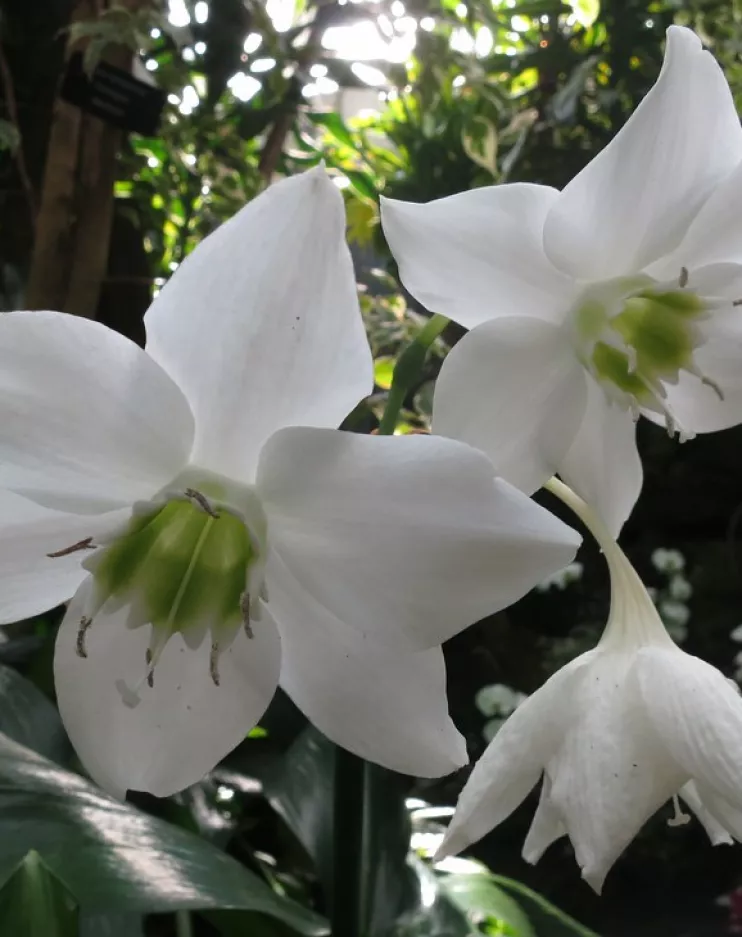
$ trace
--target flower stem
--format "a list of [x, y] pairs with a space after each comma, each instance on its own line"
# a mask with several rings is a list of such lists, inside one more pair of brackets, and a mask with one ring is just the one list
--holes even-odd
[[365, 765], [363, 760], [337, 746], [335, 752], [333, 821], [333, 882], [331, 912], [331, 937], [363, 937], [364, 881], [364, 814], [365, 792]]
[[175, 912], [175, 924], [177, 937], [193, 937], [194, 932], [193, 928], [193, 924], [190, 912], [186, 910], [179, 910]]
[[392, 382], [385, 409], [378, 428], [378, 435], [393, 435], [399, 419], [399, 415], [407, 395], [419, 377], [429, 348], [449, 323], [449, 319], [437, 313], [431, 317], [415, 338], [403, 351], [397, 361], [393, 373]]

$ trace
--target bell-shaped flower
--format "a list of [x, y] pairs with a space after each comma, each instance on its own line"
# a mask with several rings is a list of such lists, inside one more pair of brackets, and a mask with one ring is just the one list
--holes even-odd
[[279, 681], [306, 715], [331, 739], [364, 757], [408, 773], [435, 776], [452, 770], [466, 760], [465, 744], [448, 717], [441, 641], [481, 617], [514, 601], [545, 575], [569, 561], [579, 541], [574, 532], [494, 475], [487, 458], [462, 443], [433, 437], [382, 438], [337, 431], [337, 425], [372, 388], [372, 362], [357, 300], [352, 262], [345, 241], [342, 197], [321, 168], [276, 184], [209, 237], [184, 261], [146, 313], [146, 351], [96, 322], [48, 311], [0, 315], [0, 621], [17, 621], [73, 597], [59, 631], [54, 668], [60, 711], [81, 760], [100, 783], [119, 794], [134, 788], [165, 796], [196, 781], [241, 740], [263, 713]]
[[523, 849], [524, 859], [534, 864], [552, 842], [565, 835], [570, 838], [584, 879], [599, 893], [608, 870], [651, 815], [672, 798], [676, 814], [667, 821], [672, 826], [689, 821], [677, 802], [680, 797], [699, 818], [714, 845], [742, 839], [742, 699], [736, 686], [713, 667], [679, 649], [670, 638], [641, 580], [606, 528], [571, 490], [555, 481], [549, 486], [585, 520], [603, 549], [611, 574], [611, 609], [608, 623], [599, 645], [565, 666], [516, 709], [493, 739], [465, 785], [439, 854], [455, 854], [499, 824], [521, 803], [543, 775], [540, 801]]
[[382, 224], [405, 286], [421, 302], [471, 330], [446, 359], [435, 392], [433, 430], [471, 443], [491, 455], [500, 475], [530, 494], [556, 472], [600, 511], [616, 535], [637, 499], [642, 478], [633, 424], [641, 413], [685, 438], [742, 422], [742, 309], [735, 308], [742, 296], [742, 132], [730, 90], [717, 63], [690, 30], [674, 26], [669, 29], [664, 63], [658, 80], [620, 132], [561, 192], [547, 186], [517, 183], [477, 189], [421, 205], [383, 199]]

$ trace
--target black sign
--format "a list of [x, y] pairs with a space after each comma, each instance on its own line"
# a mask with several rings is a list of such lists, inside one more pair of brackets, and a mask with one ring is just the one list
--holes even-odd
[[90, 78], [84, 69], [82, 52], [71, 55], [63, 80], [60, 95], [66, 101], [122, 129], [150, 136], [155, 136], [165, 101], [165, 93], [125, 71], [105, 62], [99, 62]]

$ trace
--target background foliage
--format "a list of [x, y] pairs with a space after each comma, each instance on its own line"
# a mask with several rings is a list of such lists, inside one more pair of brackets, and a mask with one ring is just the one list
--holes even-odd
[[[400, 288], [378, 222], [378, 194], [422, 201], [478, 186], [518, 180], [562, 186], [614, 136], [658, 74], [665, 28], [674, 21], [695, 27], [720, 61], [742, 105], [742, 7], [737, 0], [572, 0], [433, 0], [297, 3], [280, 32], [258, 0], [171, 3], [169, 20], [160, 4], [116, 4], [4, 0], [0, 12], [0, 308], [18, 308], [30, 287], [38, 208], [52, 113], [72, 17], [89, 56], [103, 58], [123, 42], [135, 49], [168, 99], [156, 137], [128, 134], [119, 140], [111, 241], [95, 316], [137, 340], [143, 340], [142, 317], [151, 295], [201, 238], [261, 190], [270, 179], [325, 160], [345, 194], [364, 312], [376, 361], [376, 392], [347, 425], [367, 432], [375, 427], [390, 387], [393, 361], [427, 316]], [[139, 795], [123, 806], [102, 795], [79, 776], [55, 709], [49, 665], [58, 612], [6, 629], [0, 636], [0, 921], [8, 933], [57, 934], [287, 937], [324, 934], [331, 887], [331, 750], [284, 698], [276, 700], [263, 725], [203, 783], [166, 802]], [[652, 821], [612, 872], [600, 901], [585, 888], [563, 840], [533, 870], [517, 858], [534, 801], [474, 849], [478, 859], [447, 872], [430, 864], [431, 847], [465, 778], [422, 783], [378, 772], [371, 811], [379, 856], [368, 915], [369, 935], [504, 935], [550, 937], [586, 931], [540, 898], [539, 893], [604, 935], [699, 937], [727, 933], [727, 912], [716, 900], [742, 882], [740, 851], [709, 848], [697, 824], [669, 831], [660, 816]], [[646, 477], [642, 498], [624, 533], [625, 546], [678, 640], [731, 676], [741, 675], [740, 552], [742, 429], [705, 437], [679, 447], [645, 421], [639, 432]], [[593, 643], [606, 617], [607, 580], [600, 556], [588, 546], [572, 569], [507, 611], [470, 629], [447, 646], [452, 712], [476, 759], [504, 716], [558, 666]], [[401, 432], [427, 428], [433, 382], [444, 352], [461, 334], [451, 325], [434, 346], [420, 380], [406, 398]], [[371, 21], [362, 67], [327, 48], [328, 31], [358, 27]], [[367, 60], [373, 32], [384, 54]]]

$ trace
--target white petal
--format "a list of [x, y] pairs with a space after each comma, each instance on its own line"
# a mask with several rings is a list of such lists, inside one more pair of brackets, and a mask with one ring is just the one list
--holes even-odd
[[559, 193], [550, 187], [518, 183], [491, 187], [485, 187], [422, 204], [381, 198], [383, 231], [398, 265], [402, 282], [412, 295], [432, 311], [442, 313], [469, 328], [501, 315], [527, 315], [560, 322], [569, 310], [575, 289], [574, 284], [555, 269], [544, 255], [542, 244], [544, 218]]
[[180, 267], [146, 313], [147, 350], [177, 382], [187, 396], [196, 418], [195, 463], [226, 475], [250, 481], [262, 444], [276, 429], [289, 425], [336, 426], [373, 387], [373, 366], [358, 304], [352, 261], [344, 238], [345, 218], [342, 197], [321, 168], [276, 183], [203, 241]]
[[266, 569], [270, 607], [282, 637], [281, 685], [311, 722], [335, 743], [367, 760], [399, 772], [420, 777], [438, 777], [449, 773], [467, 763], [466, 744], [448, 714], [444, 658], [440, 648], [408, 653], [386, 646], [369, 635], [346, 627], [304, 591], [277, 557], [272, 556]]
[[[692, 811], [703, 826], [713, 845], [732, 844], [733, 840], [728, 831], [712, 814], [703, 802], [695, 782], [689, 781], [679, 790], [679, 795]], [[742, 813], [739, 818], [742, 819]]]
[[289, 428], [274, 435], [262, 452], [256, 486], [267, 515], [271, 544], [297, 580], [319, 603], [346, 624], [413, 650], [434, 646], [479, 619], [515, 601], [549, 572], [569, 563], [579, 541], [576, 533], [492, 474], [492, 466], [482, 454], [451, 440], [426, 436], [390, 437], [365, 436], [328, 430]]
[[586, 407], [586, 375], [568, 340], [559, 328], [535, 319], [508, 317], [481, 325], [465, 336], [451, 351], [444, 362], [435, 389], [432, 426], [434, 432], [460, 440], [480, 449], [488, 455], [498, 474], [529, 495], [554, 474], [576, 435]]
[[572, 683], [591, 658], [593, 652], [589, 652], [561, 669], [520, 705], [499, 730], [474, 768], [459, 798], [454, 816], [436, 858], [455, 854], [481, 838], [510, 815], [517, 808], [537, 782], [547, 762], [558, 748], [569, 723], [574, 716], [573, 708]]
[[522, 855], [525, 861], [531, 864], [536, 864], [546, 850], [554, 841], [567, 834], [561, 815], [551, 802], [550, 795], [551, 784], [548, 778], [544, 777], [539, 803], [523, 847]]
[[692, 31], [671, 25], [668, 31], [664, 64], [658, 80], [618, 135], [563, 191], [545, 221], [545, 249], [554, 264], [571, 275], [585, 279], [601, 279], [635, 273], [679, 245], [691, 221], [717, 185], [742, 160], [742, 132], [729, 88], [720, 68]]
[[134, 343], [94, 321], [54, 312], [13, 312], [0, 315], [0, 485], [50, 507], [85, 513], [99, 513], [149, 498], [178, 472], [188, 458], [193, 438], [193, 419], [184, 397], [164, 372]]
[[[732, 804], [725, 798], [716, 793], [710, 786], [699, 783], [696, 786], [700, 800], [704, 809], [710, 816], [705, 819], [693, 808], [709, 834], [714, 845], [731, 843], [730, 837], [742, 843], [742, 807], [739, 796], [736, 799], [736, 806]], [[725, 838], [721, 832], [720, 828], [730, 834]], [[685, 792], [680, 793], [685, 799]]]
[[598, 650], [590, 667], [583, 670], [579, 684], [574, 687], [575, 717], [569, 728], [564, 743], [545, 769], [551, 780], [551, 801], [562, 816], [585, 880], [599, 893], [608, 870], [644, 824], [679, 788], [687, 778], [665, 751], [658, 737], [647, 720], [641, 700], [625, 681], [634, 654], [619, 655]]
[[678, 650], [663, 650], [659, 648], [644, 648], [639, 652], [636, 670], [645, 707], [656, 732], [669, 752], [701, 788], [707, 788], [742, 809], [742, 700], [737, 689], [715, 668], [701, 660]]
[[[143, 680], [146, 671], [145, 656], [151, 632], [147, 626], [132, 630], [126, 627], [127, 607], [107, 615], [105, 608], [94, 620], [85, 637], [87, 658], [78, 657], [76, 648], [79, 623], [90, 582], [85, 581], [73, 600], [59, 630], [54, 661], [55, 684], [61, 716], [73, 745], [90, 775], [104, 788], [122, 798], [127, 790], [147, 791], [157, 796], [167, 796], [197, 782], [240, 742], [264, 712], [277, 686], [280, 664], [280, 639], [267, 611], [254, 626], [252, 641], [241, 630], [230, 647], [221, 653], [218, 663], [220, 686], [215, 686], [210, 674], [210, 647], [207, 640], [196, 650], [189, 650], [178, 633], [169, 640], [155, 669], [152, 689]], [[125, 705], [124, 698], [142, 682], [137, 706]]]
[[613, 536], [617, 538], [624, 523], [629, 516], [639, 496], [643, 478], [642, 467], [636, 444], [636, 427], [631, 414], [608, 400], [597, 382], [587, 377], [587, 405], [582, 422], [571, 446], [558, 466], [560, 476], [572, 488], [599, 514]]
[[87, 574], [80, 564], [90, 553], [84, 550], [52, 558], [46, 554], [62, 550], [89, 537], [101, 536], [116, 528], [128, 518], [131, 511], [124, 509], [97, 516], [70, 514], [50, 510], [9, 492], [0, 491], [0, 620], [1, 625], [41, 613], [69, 599]]

